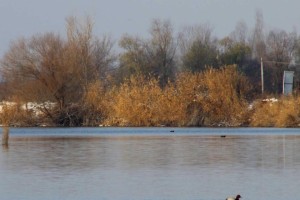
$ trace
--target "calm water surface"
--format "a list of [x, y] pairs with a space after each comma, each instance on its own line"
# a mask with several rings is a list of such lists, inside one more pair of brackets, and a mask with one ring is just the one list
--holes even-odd
[[268, 200], [300, 199], [300, 129], [207, 129], [137, 128], [69, 128], [65, 129], [51, 128], [11, 129], [10, 145], [0, 150], [0, 200], [147, 200], [224, 200], [226, 196], [240, 193], [246, 200], [257, 199]]

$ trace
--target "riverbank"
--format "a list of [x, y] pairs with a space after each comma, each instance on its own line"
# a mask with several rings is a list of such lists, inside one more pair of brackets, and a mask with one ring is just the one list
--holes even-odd
[[[147, 123], [138, 125], [130, 123], [128, 119], [124, 118], [120, 118], [117, 120], [110, 118], [103, 120], [103, 121], [93, 125], [78, 125], [72, 127], [204, 127], [208, 128], [227, 127], [282, 127], [295, 128], [300, 127], [300, 112], [298, 108], [300, 107], [300, 102], [299, 98], [293, 97], [283, 97], [279, 99], [272, 98], [260, 100], [257, 100], [248, 105], [245, 113], [243, 119], [236, 123], [233, 124], [227, 121], [221, 121], [217, 123], [210, 123], [208, 119], [203, 119], [203, 123], [201, 125], [181, 124], [172, 123], [170, 124], [157, 123], [149, 124]], [[22, 110], [18, 113], [13, 116], [17, 116], [14, 121], [9, 125], [12, 127], [66, 127], [61, 125], [55, 124], [44, 118], [43, 115], [35, 115], [34, 120], [31, 115], [29, 120], [22, 112], [28, 112], [28, 110]], [[4, 125], [0, 124], [0, 128]]]

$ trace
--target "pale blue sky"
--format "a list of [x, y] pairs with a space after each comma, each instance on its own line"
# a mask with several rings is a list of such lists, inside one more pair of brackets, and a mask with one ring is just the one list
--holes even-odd
[[0, 57], [8, 49], [10, 41], [17, 39], [22, 36], [30, 36], [37, 33], [43, 33], [49, 31], [65, 34], [65, 18], [71, 15], [79, 17], [83, 17], [87, 15], [91, 16], [95, 22], [95, 34], [100, 35], [107, 34], [111, 34], [113, 38], [117, 40], [125, 33], [143, 36], [147, 35], [151, 20], [155, 18], [172, 20], [171, 21], [176, 29], [186, 25], [191, 25], [209, 23], [214, 29], [214, 34], [219, 37], [227, 36], [234, 28], [236, 23], [242, 20], [246, 22], [249, 27], [253, 27], [256, 9], [260, 9], [263, 13], [265, 23], [268, 28], [279, 28], [288, 31], [296, 30], [300, 32], [300, 0], [0, 0]]

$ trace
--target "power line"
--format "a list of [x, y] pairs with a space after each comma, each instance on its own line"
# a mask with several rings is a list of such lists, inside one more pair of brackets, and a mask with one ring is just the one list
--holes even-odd
[[263, 62], [272, 63], [280, 64], [289, 65], [296, 66], [300, 66], [300, 64], [291, 64], [291, 62], [285, 62], [273, 61], [263, 60]]

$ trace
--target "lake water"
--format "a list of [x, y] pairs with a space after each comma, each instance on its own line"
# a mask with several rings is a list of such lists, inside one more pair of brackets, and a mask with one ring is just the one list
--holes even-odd
[[244, 199], [280, 200], [287, 199], [300, 199], [300, 129], [266, 129], [244, 128], [225, 129], [209, 128], [83, 128], [12, 128], [10, 132], [10, 139], [8, 147], [3, 146], [0, 152], [0, 200], [7, 200], [153, 200], [223, 200], [229, 195], [241, 194]]

